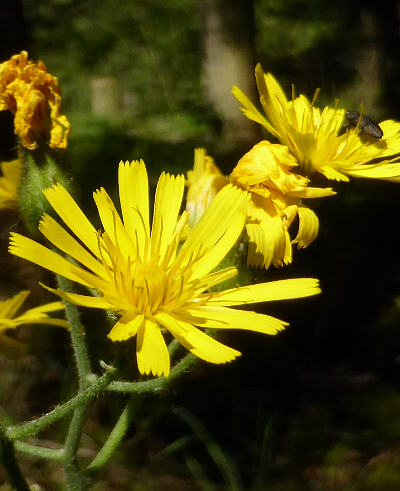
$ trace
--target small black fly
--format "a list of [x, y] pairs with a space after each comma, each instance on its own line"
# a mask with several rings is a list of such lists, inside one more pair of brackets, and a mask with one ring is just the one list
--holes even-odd
[[366, 115], [362, 115], [358, 112], [354, 111], [349, 111], [345, 114], [347, 118], [353, 126], [358, 126], [361, 132], [373, 137], [379, 139], [383, 137], [383, 132], [379, 125], [374, 122], [370, 117]]

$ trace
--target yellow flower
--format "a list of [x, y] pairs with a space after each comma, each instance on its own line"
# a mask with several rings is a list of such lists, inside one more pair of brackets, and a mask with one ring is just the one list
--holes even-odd
[[6, 301], [0, 301], [0, 352], [11, 358], [16, 358], [22, 355], [26, 352], [26, 346], [5, 334], [4, 331], [8, 329], [14, 329], [23, 324], [45, 324], [58, 326], [68, 328], [68, 321], [49, 317], [48, 313], [64, 309], [63, 302], [54, 302], [30, 309], [26, 311], [22, 314], [16, 317], [15, 315], [29, 295], [30, 291], [22, 291]]
[[[248, 264], [252, 266], [263, 266], [267, 268], [271, 263], [277, 267], [292, 262], [292, 242], [303, 248], [310, 244], [318, 235], [319, 223], [318, 218], [312, 210], [304, 206], [301, 202], [301, 198], [315, 198], [335, 195], [331, 188], [316, 188], [307, 186], [310, 180], [292, 171], [298, 165], [296, 160], [289, 152], [286, 146], [271, 143], [267, 141], [262, 141], [254, 146], [251, 150], [240, 159], [229, 178], [232, 183], [245, 190], [250, 192], [251, 198], [247, 211], [246, 230], [249, 237]], [[294, 240], [290, 240], [288, 228], [298, 215], [299, 220], [299, 227], [297, 235]]]
[[188, 221], [189, 226], [192, 227], [197, 223], [214, 198], [218, 191], [228, 184], [227, 178], [221, 173], [220, 169], [216, 166], [212, 157], [208, 156], [204, 148], [196, 148], [195, 151], [194, 165], [193, 170], [187, 173], [187, 183], [188, 189], [186, 201], [186, 210], [189, 216]]
[[58, 248], [74, 259], [74, 263], [31, 239], [15, 233], [11, 234], [10, 252], [86, 286], [97, 290], [99, 297], [51, 290], [75, 304], [114, 311], [121, 316], [108, 335], [112, 341], [122, 341], [135, 336], [139, 373], [168, 376], [170, 368], [169, 354], [163, 334], [170, 333], [185, 347], [197, 356], [211, 363], [225, 363], [240, 355], [238, 351], [224, 345], [204, 333], [204, 328], [242, 329], [274, 334], [286, 324], [278, 319], [250, 311], [235, 310], [229, 307], [265, 301], [308, 296], [320, 292], [315, 279], [296, 279], [253, 285], [214, 293], [212, 287], [237, 275], [236, 267], [214, 270], [237, 240], [244, 225], [248, 194], [230, 185], [225, 186], [217, 195], [181, 247], [180, 239], [188, 217], [185, 211], [178, 220], [184, 189], [184, 176], [176, 177], [163, 173], [159, 179], [155, 197], [152, 225], [150, 230], [149, 213], [148, 179], [143, 161], [119, 164], [119, 190], [122, 220], [103, 187], [93, 194], [104, 229], [103, 233], [97, 232], [66, 190], [59, 184], [44, 191], [47, 199], [63, 221], [76, 236], [79, 242], [50, 216], [44, 215], [39, 227], [44, 236]]
[[350, 176], [396, 180], [400, 177], [400, 162], [395, 162], [396, 156], [400, 151], [400, 123], [392, 120], [382, 121], [379, 125], [383, 131], [383, 138], [379, 139], [360, 133], [360, 128], [352, 127], [341, 133], [345, 120], [345, 110], [326, 106], [323, 110], [314, 106], [317, 90], [312, 103], [304, 95], [288, 100], [283, 90], [271, 73], [264, 74], [259, 63], [256, 68], [256, 79], [261, 103], [267, 117], [265, 118], [238, 87], [233, 86], [233, 93], [242, 105], [242, 111], [250, 119], [262, 125], [283, 144], [287, 146], [292, 155], [297, 159], [304, 173], [319, 172], [329, 179], [348, 181]]
[[35, 64], [32, 60], [28, 60], [28, 54], [25, 50], [19, 54], [12, 56], [9, 60], [0, 64], [0, 110], [9, 110], [15, 115], [14, 122], [15, 131], [24, 146], [30, 150], [35, 150], [42, 139], [49, 140], [50, 148], [67, 148], [67, 138], [70, 132], [70, 125], [68, 119], [61, 112], [61, 97], [57, 78], [47, 72], [45, 64], [41, 61]]
[[8, 162], [2, 162], [0, 166], [3, 176], [0, 177], [0, 208], [13, 208], [17, 206], [18, 195], [18, 191], [21, 179], [22, 173], [22, 162], [18, 159]]

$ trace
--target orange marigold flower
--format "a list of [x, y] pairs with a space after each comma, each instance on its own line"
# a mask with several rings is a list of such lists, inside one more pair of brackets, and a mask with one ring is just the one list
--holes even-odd
[[40, 140], [46, 139], [51, 148], [66, 148], [68, 136], [70, 132], [70, 124], [66, 116], [61, 113], [61, 96], [57, 78], [50, 74], [42, 60], [35, 63], [29, 59], [27, 51], [21, 51], [21, 53], [13, 56], [8, 60], [0, 65], [0, 110], [9, 110], [15, 115], [14, 122], [15, 131], [24, 146], [30, 150], [36, 149]]

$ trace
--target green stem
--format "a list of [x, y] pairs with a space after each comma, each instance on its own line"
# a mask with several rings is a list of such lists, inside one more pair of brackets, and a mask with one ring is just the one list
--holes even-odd
[[23, 438], [37, 434], [51, 424], [60, 419], [66, 416], [84, 404], [89, 402], [103, 391], [104, 391], [107, 386], [117, 375], [117, 370], [110, 370], [102, 376], [97, 379], [91, 386], [67, 402], [41, 417], [29, 422], [13, 427], [9, 427], [7, 430], [7, 437], [13, 440]]
[[[67, 319], [70, 325], [70, 331], [72, 344], [76, 362], [79, 378], [79, 387], [81, 391], [89, 385], [89, 380], [92, 373], [85, 338], [85, 331], [83, 326], [80, 321], [79, 311], [76, 305], [64, 300]], [[58, 284], [61, 289], [72, 294], [73, 291], [72, 282], [60, 275], [56, 275]]]
[[147, 381], [139, 382], [120, 382], [118, 381], [110, 383], [106, 390], [118, 392], [143, 394], [151, 392], [156, 393], [168, 389], [170, 385], [192, 366], [198, 359], [195, 355], [188, 354], [178, 363], [171, 370], [168, 378], [161, 377]]
[[110, 458], [115, 450], [118, 446], [125, 435], [130, 425], [132, 418], [132, 408], [130, 403], [127, 403], [116, 424], [108, 438], [101, 449], [91, 463], [87, 467], [85, 471], [89, 474], [95, 473], [103, 467]]
[[42, 458], [48, 460], [52, 460], [62, 462], [64, 458], [64, 449], [60, 448], [59, 449], [55, 449], [29, 444], [24, 442], [16, 441], [14, 444], [16, 451], [20, 452], [36, 457]]
[[0, 454], [1, 460], [9, 476], [12, 483], [16, 490], [21, 491], [29, 491], [29, 486], [26, 481], [20, 469], [15, 457], [14, 448], [14, 443], [8, 436], [5, 428], [1, 426], [0, 429]]
[[67, 489], [76, 490], [86, 490], [88, 486], [87, 478], [83, 474], [80, 469], [77, 459], [77, 454], [81, 438], [83, 428], [85, 423], [89, 401], [87, 402], [75, 410], [74, 414], [71, 421], [66, 440], [64, 450], [65, 451], [64, 458], [64, 471], [66, 479]]

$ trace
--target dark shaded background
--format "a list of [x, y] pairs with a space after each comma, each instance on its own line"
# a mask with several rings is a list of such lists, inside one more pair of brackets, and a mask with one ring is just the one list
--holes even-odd
[[[224, 340], [244, 353], [238, 361], [224, 367], [201, 363], [180, 382], [173, 393], [138, 401], [134, 426], [113, 460], [103, 472], [98, 489], [152, 489], [400, 490], [400, 398], [399, 394], [400, 320], [398, 233], [399, 184], [354, 179], [349, 183], [333, 184], [339, 195], [311, 203], [320, 218], [320, 237], [307, 249], [295, 254], [294, 263], [284, 269], [267, 271], [267, 279], [311, 276], [319, 278], [324, 292], [317, 298], [276, 303], [260, 308], [291, 323], [290, 327], [275, 338], [251, 333], [224, 333]], [[238, 104], [229, 93], [233, 82], [254, 94], [253, 65], [258, 61], [278, 78], [289, 94], [291, 83], [311, 98], [316, 87], [321, 87], [320, 104], [332, 103], [337, 96], [344, 107], [357, 110], [362, 102], [373, 120], [400, 119], [399, 2], [296, 0], [225, 1], [161, 0], [123, 2], [117, 7], [111, 0], [81, 2], [76, 0], [6, 1], [0, 3], [1, 61], [25, 48], [33, 59], [42, 59], [60, 80], [65, 110], [73, 129], [64, 164], [84, 210], [94, 215], [91, 191], [102, 184], [115, 193], [117, 163], [121, 159], [144, 158], [155, 182], [161, 169], [182, 173], [192, 166], [194, 146], [205, 145], [225, 172], [229, 172], [243, 153], [259, 140], [262, 131], [240, 115]], [[33, 336], [34, 328], [25, 328], [19, 335], [31, 345], [31, 356], [19, 363], [1, 360], [0, 415], [5, 422], [29, 420], [74, 392], [74, 374], [67, 336], [48, 329], [45, 336]], [[45, 274], [6, 255], [8, 232], [21, 228], [17, 215], [1, 212], [1, 294], [5, 296], [32, 285], [32, 278]], [[108, 434], [123, 405], [124, 397], [109, 397], [106, 403], [96, 403], [85, 434], [83, 459], [90, 457]], [[93, 360], [107, 356], [112, 362], [100, 313], [84, 312]], [[47, 489], [59, 489], [58, 467], [22, 457], [27, 476]], [[15, 151], [10, 114], [0, 113], [0, 158], [10, 159]], [[55, 440], [63, 437], [62, 423], [43, 437]], [[215, 442], [222, 448], [226, 463], [213, 451]], [[36, 288], [33, 300], [44, 294]], [[134, 343], [126, 349], [134, 354]]]

